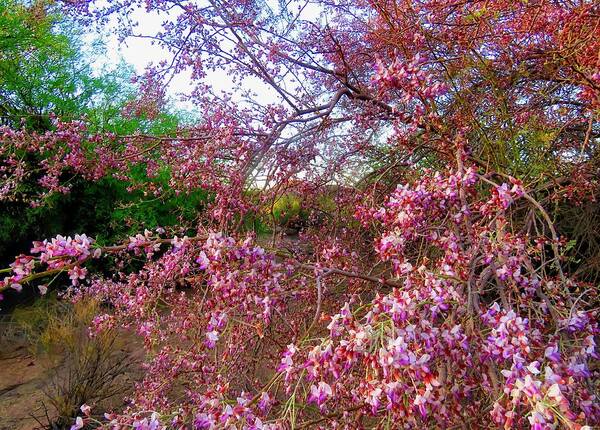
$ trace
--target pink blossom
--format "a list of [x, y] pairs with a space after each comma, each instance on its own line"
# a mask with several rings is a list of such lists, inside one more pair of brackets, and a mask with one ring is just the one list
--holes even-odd
[[332, 395], [332, 390], [329, 384], [321, 380], [316, 386], [312, 385], [310, 390], [310, 394], [307, 401], [316, 403], [320, 408], [324, 408], [324, 404]]
[[196, 261], [199, 265], [199, 269], [203, 270], [207, 269], [209, 264], [210, 264], [210, 261], [204, 251], [201, 251]]
[[83, 428], [85, 424], [82, 418], [78, 416], [76, 419], [75, 424], [72, 425], [70, 429], [71, 430], [78, 430]]
[[85, 279], [87, 275], [87, 269], [79, 266], [74, 267], [68, 271], [69, 277], [71, 280], [73, 285], [76, 286], [79, 284], [79, 280]]

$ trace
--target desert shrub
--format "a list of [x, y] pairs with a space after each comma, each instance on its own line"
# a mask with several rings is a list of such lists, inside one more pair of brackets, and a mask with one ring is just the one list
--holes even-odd
[[98, 405], [100, 410], [110, 407], [115, 403], [119, 404], [131, 383], [128, 376], [134, 369], [134, 361], [123, 347], [127, 346], [115, 330], [109, 330], [92, 337], [87, 330], [93, 318], [100, 310], [99, 304], [93, 300], [81, 301], [74, 304], [57, 299], [56, 294], [50, 294], [31, 305], [16, 308], [12, 316], [13, 327], [27, 338], [31, 352], [40, 357], [49, 377], [43, 389], [48, 407], [42, 422], [49, 428], [55, 429], [70, 428], [74, 418], [83, 404]]
[[80, 407], [85, 404], [98, 406], [97, 410], [102, 411], [104, 407], [110, 407], [114, 402], [121, 404], [122, 397], [126, 394], [131, 383], [127, 376], [132, 369], [132, 362], [127, 353], [119, 348], [119, 342], [116, 333], [110, 331], [91, 338], [80, 329], [77, 333], [69, 333], [68, 346], [62, 351], [61, 365], [53, 370], [53, 376], [49, 384], [44, 388], [44, 392], [54, 412], [54, 419], [48, 424], [57, 428], [70, 428], [74, 419], [80, 411]]
[[[53, 347], [53, 343], [65, 341], [63, 337], [67, 332], [67, 326], [71, 331], [74, 325], [73, 316], [73, 306], [67, 302], [59, 301], [56, 294], [49, 294], [32, 304], [23, 306], [17, 306], [12, 313], [10, 317], [10, 321], [17, 331], [22, 334], [27, 341], [31, 352], [35, 354], [42, 354], [49, 351]], [[57, 334], [61, 332], [59, 337], [48, 342], [49, 338], [52, 334]]]

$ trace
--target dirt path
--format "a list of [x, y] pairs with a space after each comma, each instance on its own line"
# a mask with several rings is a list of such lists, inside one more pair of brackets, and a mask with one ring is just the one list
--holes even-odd
[[0, 351], [0, 430], [30, 430], [41, 427], [34, 417], [43, 422], [47, 420], [43, 406], [44, 396], [43, 389], [47, 384], [52, 373], [52, 366], [44, 360], [30, 355], [24, 346], [19, 346]]

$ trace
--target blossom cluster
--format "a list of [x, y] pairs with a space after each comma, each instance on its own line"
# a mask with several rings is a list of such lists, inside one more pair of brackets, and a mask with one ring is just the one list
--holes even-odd
[[[163, 428], [191, 422], [196, 429], [211, 429], [218, 425], [230, 426], [239, 423], [246, 423], [247, 427], [259, 429], [280, 428], [261, 423], [274, 402], [267, 391], [257, 397], [241, 389], [221, 371], [232, 366], [239, 366], [241, 374], [248, 370], [242, 364], [255, 347], [266, 341], [265, 333], [271, 329], [274, 316], [284, 311], [284, 300], [289, 270], [286, 264], [279, 263], [249, 238], [239, 241], [218, 233], [210, 233], [200, 244], [187, 238], [172, 240], [168, 250], [152, 256], [141, 271], [124, 276], [124, 281], [94, 280], [89, 287], [79, 290], [74, 299], [78, 300], [93, 297], [111, 305], [111, 312], [96, 317], [90, 329], [93, 336], [106, 329], [123, 328], [133, 330], [142, 337], [148, 353], [144, 379], [139, 382], [131, 406], [121, 414], [112, 415], [107, 425], [138, 425], [142, 428]], [[184, 410], [170, 399], [169, 392], [176, 388], [185, 390], [187, 399]], [[168, 311], [159, 317], [154, 309], [161, 303], [169, 303]], [[153, 416], [145, 416], [140, 410], [152, 410], [162, 412]], [[146, 243], [140, 238], [132, 238], [128, 247], [133, 250], [132, 243]], [[228, 400], [233, 394], [237, 400], [233, 405]], [[213, 355], [218, 353], [219, 361], [214, 362]]]
[[[594, 340], [599, 328], [589, 312], [564, 308], [571, 316], [567, 319], [552, 319], [562, 302], [557, 291], [553, 301], [536, 301], [534, 293], [543, 288], [552, 288], [553, 281], [531, 272], [531, 262], [540, 251], [527, 237], [503, 232], [502, 241], [498, 241], [498, 223], [512, 199], [523, 195], [516, 183], [511, 191], [506, 185], [493, 187], [491, 200], [477, 198], [478, 180], [474, 169], [466, 169], [463, 174], [455, 172], [422, 176], [416, 183], [399, 186], [381, 210], [358, 212], [363, 223], [373, 219], [382, 223], [384, 230], [375, 245], [382, 258], [393, 262], [392, 269], [403, 285], [386, 294], [378, 293], [373, 300], [353, 304], [347, 303], [330, 319], [328, 335], [315, 345], [291, 344], [283, 354], [278, 370], [284, 372], [287, 389], [292, 392], [303, 380], [309, 386], [307, 399], [324, 411], [361, 405], [363, 413], [374, 417], [389, 416], [415, 428], [426, 426], [448, 427], [469, 421], [490, 404], [491, 420], [506, 428], [529, 426], [533, 429], [550, 429], [562, 424], [570, 428], [587, 428], [600, 419], [600, 412], [594, 392], [587, 384], [592, 374], [591, 363], [599, 358]], [[428, 254], [416, 254], [414, 246], [424, 239], [428, 242]], [[493, 221], [479, 215], [483, 206], [487, 215], [494, 212]], [[490, 296], [503, 301], [502, 307], [495, 301], [485, 306]], [[535, 309], [534, 313], [522, 315], [523, 309]]]
[[[81, 266], [88, 258], [100, 256], [100, 248], [92, 249], [94, 240], [83, 234], [76, 234], [73, 238], [59, 235], [54, 238], [40, 242], [34, 242], [29, 255], [19, 255], [10, 266], [12, 274], [0, 281], [0, 291], [7, 287], [21, 291], [23, 282], [28, 282], [28, 278], [36, 272], [53, 271], [58, 272], [66, 270], [74, 286], [78, 285], [80, 281], [86, 277], [88, 270]], [[47, 287], [44, 285], [39, 287], [43, 295], [46, 291]]]
[[[86, 124], [82, 121], [65, 122], [53, 117], [54, 129], [43, 133], [31, 132], [27, 130], [14, 130], [8, 127], [0, 127], [0, 201], [10, 201], [19, 192], [26, 181], [32, 179], [37, 182], [37, 194], [25, 197], [34, 205], [40, 205], [44, 198], [54, 193], [64, 194], [70, 192], [70, 185], [64, 179], [64, 174], [68, 172], [78, 174], [89, 180], [97, 180], [104, 176], [109, 169], [119, 166], [114, 152], [110, 149], [114, 136], [110, 134], [92, 134], [88, 132]], [[22, 155], [24, 153], [36, 154], [42, 159], [37, 166], [29, 166]], [[94, 149], [90, 152], [86, 148], [86, 144], [92, 144]], [[34, 176], [32, 172], [42, 172]]]
[[[544, 236], [535, 238], [506, 230], [507, 199], [498, 195], [509, 192], [512, 205], [523, 192], [500, 185], [485, 191], [474, 166], [441, 173], [425, 172], [419, 179], [398, 186], [379, 210], [361, 209], [356, 214], [363, 223], [378, 222], [382, 230], [373, 243], [380, 259], [389, 263], [395, 286], [368, 294], [352, 294], [329, 315], [321, 313], [330, 294], [320, 279], [318, 296], [305, 290], [312, 286], [298, 271], [302, 264], [279, 259], [254, 243], [252, 236], [241, 240], [213, 232], [192, 238], [159, 239], [150, 231], [131, 237], [125, 245], [102, 248], [107, 252], [142, 254], [147, 258], [142, 270], [122, 271], [113, 279], [94, 278], [88, 287], [75, 289], [75, 301], [91, 297], [111, 307], [95, 318], [89, 332], [93, 336], [107, 329], [129, 329], [141, 336], [147, 353], [143, 378], [135, 384], [134, 395], [126, 410], [108, 414], [100, 424], [110, 427], [129, 425], [139, 428], [176, 428], [184, 426], [200, 429], [224, 427], [267, 429], [287, 428], [295, 402], [305, 402], [301, 416], [310, 420], [310, 405], [338, 425], [352, 425], [352, 420], [400, 420], [407, 428], [450, 427], [477, 417], [505, 427], [554, 428], [560, 424], [583, 429], [600, 419], [597, 399], [587, 383], [595, 374], [593, 361], [598, 359], [595, 340], [599, 332], [596, 313], [569, 301], [567, 289], [557, 290], [556, 285], [576, 286], [576, 282], [532, 269], [534, 260], [544, 253]], [[52, 270], [68, 270], [74, 286], [87, 274], [81, 264], [96, 254], [92, 249], [93, 240], [82, 234], [71, 238], [58, 237], [34, 244], [31, 256], [19, 256], [10, 270], [21, 279], [35, 273], [37, 263]], [[310, 268], [314, 276], [329, 277], [334, 270], [323, 265], [340, 264], [351, 276], [356, 257], [337, 242], [323, 245], [316, 256], [321, 261]], [[308, 310], [294, 300], [317, 297], [317, 337], [299, 334]], [[271, 377], [269, 382], [253, 379], [258, 366]], [[85, 412], [74, 427], [93, 422]], [[262, 348], [268, 350], [259, 365], [254, 354]], [[185, 399], [174, 400], [172, 392], [185, 391]], [[424, 251], [420, 245], [424, 239], [429, 244]], [[345, 414], [337, 411], [353, 411], [357, 416]], [[257, 381], [248, 390], [247, 380]], [[543, 299], [546, 290], [552, 298]]]
[[432, 99], [444, 95], [448, 89], [447, 85], [443, 82], [435, 79], [435, 75], [427, 72], [424, 66], [425, 60], [418, 55], [411, 62], [405, 62], [398, 58], [393, 61], [387, 68], [380, 59], [375, 66], [375, 73], [374, 82], [383, 87], [403, 90], [403, 94], [400, 100], [408, 104], [414, 98], [422, 97], [428, 99]]

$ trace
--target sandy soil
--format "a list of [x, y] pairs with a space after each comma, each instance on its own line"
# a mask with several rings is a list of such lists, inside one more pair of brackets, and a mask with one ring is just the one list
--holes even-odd
[[40, 358], [32, 356], [22, 344], [0, 351], [0, 430], [30, 430], [43, 427], [36, 421], [36, 418], [43, 423], [47, 420], [43, 403], [45, 399], [43, 391], [53, 373], [53, 368], [52, 364]]

